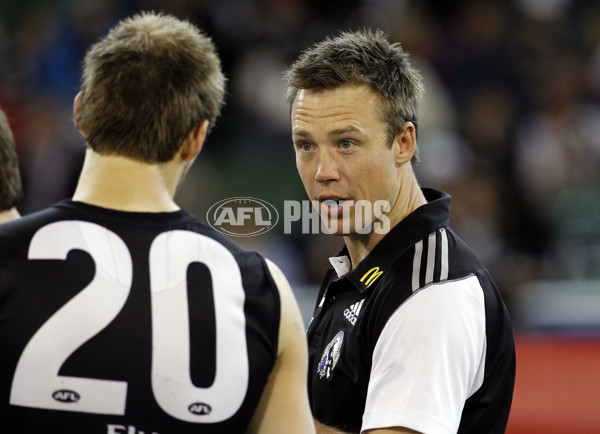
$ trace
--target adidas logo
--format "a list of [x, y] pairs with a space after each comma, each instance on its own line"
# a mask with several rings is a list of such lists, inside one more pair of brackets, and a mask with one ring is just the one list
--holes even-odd
[[359, 314], [361, 309], [364, 302], [364, 299], [352, 305], [349, 308], [345, 309], [344, 314], [345, 318], [353, 325], [355, 325]]

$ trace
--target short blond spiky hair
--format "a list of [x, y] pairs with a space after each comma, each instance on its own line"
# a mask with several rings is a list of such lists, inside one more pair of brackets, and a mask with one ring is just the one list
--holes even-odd
[[88, 145], [99, 154], [118, 155], [149, 163], [157, 163], [171, 161], [192, 129], [206, 120], [213, 126], [223, 105], [225, 89], [225, 79], [221, 70], [221, 64], [212, 41], [193, 25], [172, 16], [152, 13], [143, 13], [121, 21], [103, 38], [89, 49], [85, 57], [80, 103], [75, 121], [80, 129], [85, 133]]
[[[412, 121], [416, 128], [418, 121], [418, 105], [424, 92], [421, 74], [410, 65], [408, 53], [404, 51], [399, 43], [390, 43], [386, 35], [381, 31], [365, 30], [353, 32], [342, 32], [336, 37], [329, 37], [304, 51], [285, 73], [284, 77], [287, 82], [287, 98], [291, 110], [299, 90], [304, 89], [317, 91], [328, 90], [347, 85], [367, 85], [379, 96], [382, 103], [382, 119], [387, 125], [386, 135], [390, 144], [397, 132], [401, 131], [405, 122]], [[416, 150], [413, 162], [418, 161], [418, 154]]]

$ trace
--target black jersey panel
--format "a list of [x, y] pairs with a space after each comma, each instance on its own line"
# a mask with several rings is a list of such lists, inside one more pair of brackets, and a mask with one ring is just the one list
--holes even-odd
[[245, 432], [276, 360], [280, 313], [279, 294], [262, 257], [235, 244], [184, 210], [172, 213], [132, 213], [116, 211], [66, 200], [46, 210], [0, 226], [0, 418], [4, 431], [14, 433], [210, 433]]

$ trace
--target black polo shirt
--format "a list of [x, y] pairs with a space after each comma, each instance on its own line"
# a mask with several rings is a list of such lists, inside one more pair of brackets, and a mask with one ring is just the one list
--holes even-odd
[[407, 427], [425, 433], [504, 433], [511, 404], [515, 373], [515, 355], [511, 321], [500, 294], [488, 272], [474, 253], [448, 226], [451, 199], [449, 195], [432, 189], [422, 189], [428, 202], [397, 224], [352, 271], [346, 247], [333, 259], [320, 289], [316, 308], [307, 332], [309, 343], [309, 366], [308, 387], [313, 414], [319, 421], [347, 432], [397, 426]]

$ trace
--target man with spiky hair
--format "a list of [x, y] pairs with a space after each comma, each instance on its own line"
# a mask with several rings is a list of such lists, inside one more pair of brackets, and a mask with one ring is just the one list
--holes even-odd
[[309, 198], [316, 203], [323, 222], [329, 230], [344, 238], [344, 247], [331, 261], [320, 290], [312, 321], [308, 327], [309, 353], [308, 390], [318, 433], [360, 432], [367, 433], [504, 433], [510, 409], [515, 375], [515, 356], [511, 321], [499, 292], [487, 270], [462, 240], [448, 227], [451, 197], [440, 191], [420, 187], [412, 167], [417, 160], [417, 106], [424, 89], [420, 75], [410, 64], [408, 55], [398, 43], [390, 43], [382, 32], [343, 32], [306, 50], [286, 73], [297, 168]]
[[14, 139], [8, 120], [4, 111], [0, 109], [0, 224], [20, 217], [17, 207], [23, 198], [23, 193], [19, 168]]
[[81, 91], [74, 101], [74, 119], [87, 144], [85, 160], [73, 198], [0, 227], [0, 431], [9, 433], [163, 434], [174, 433], [314, 433], [305, 386], [307, 347], [300, 312], [285, 277], [275, 265], [258, 254], [242, 248], [175, 204], [174, 196], [222, 109], [226, 83], [213, 42], [192, 24], [167, 15], [144, 13], [119, 23], [86, 53]]

